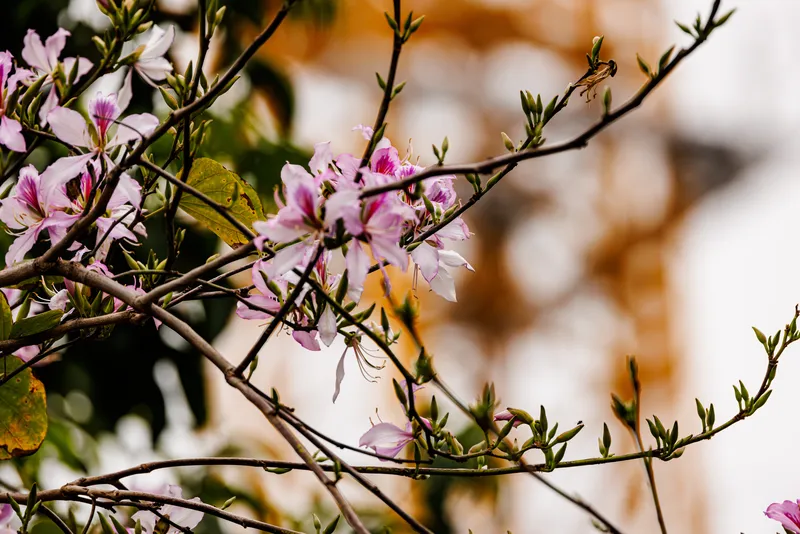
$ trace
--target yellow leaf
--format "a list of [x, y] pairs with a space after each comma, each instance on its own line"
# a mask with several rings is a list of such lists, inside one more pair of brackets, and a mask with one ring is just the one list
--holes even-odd
[[[193, 164], [186, 183], [203, 193], [229, 211], [232, 216], [252, 230], [253, 221], [265, 219], [262, 205], [257, 193], [254, 189], [237, 175], [210, 158], [198, 158]], [[183, 193], [179, 207], [217, 235], [233, 248], [248, 242], [247, 238], [219, 213], [207, 204], [190, 193]]]
[[[48, 423], [46, 408], [45, 390], [43, 384], [33, 376], [30, 367], [14, 376], [0, 388], [0, 461], [34, 453], [40, 446], [46, 436]], [[22, 360], [10, 355], [3, 358], [5, 372], [10, 373], [22, 365]], [[4, 369], [0, 369], [1, 376]]]

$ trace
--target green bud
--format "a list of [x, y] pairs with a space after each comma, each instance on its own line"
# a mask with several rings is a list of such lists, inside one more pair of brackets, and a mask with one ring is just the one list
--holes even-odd
[[591, 57], [594, 63], [596, 63], [599, 57], [599, 53], [603, 43], [604, 36], [598, 36], [593, 39], [593, 45], [591, 53]]
[[385, 17], [388, 23], [390, 28], [395, 32], [397, 32], [398, 28], [397, 22], [390, 16], [388, 12], [384, 12]]
[[565, 432], [556, 437], [555, 442], [557, 444], [566, 442], [572, 439], [583, 429], [584, 425], [580, 424], [572, 429]]
[[611, 112], [612, 98], [612, 93], [611, 88], [607, 86], [604, 90], [603, 97], [603, 114], [608, 116]]
[[646, 61], [637, 53], [636, 56], [638, 65], [641, 71], [649, 77], [652, 77], [652, 73], [650, 67]]
[[403, 89], [407, 83], [404, 81], [402, 82], [396, 86], [394, 88], [391, 94], [390, 99], [394, 99]]
[[506, 149], [510, 152], [515, 152], [515, 146], [513, 142], [510, 138], [505, 132], [501, 132], [501, 137], [503, 141], [503, 143]]
[[532, 424], [534, 421], [533, 417], [527, 412], [524, 410], [513, 408], [508, 408], [508, 411], [519, 420], [528, 425]]
[[673, 45], [662, 55], [659, 61], [659, 72], [661, 72], [668, 64], [675, 47], [675, 45]]
[[424, 15], [412, 21], [408, 29], [408, 33], [409, 35], [415, 33], [420, 27], [424, 20], [425, 16]]

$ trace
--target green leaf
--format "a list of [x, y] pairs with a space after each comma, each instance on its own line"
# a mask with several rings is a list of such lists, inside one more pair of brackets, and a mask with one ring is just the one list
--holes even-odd
[[[0, 388], [0, 460], [28, 455], [36, 452], [45, 438], [48, 423], [46, 409], [45, 391], [42, 383], [34, 377], [29, 368], [19, 373]], [[23, 362], [14, 356], [5, 356], [5, 372], [9, 373], [21, 366]]]
[[687, 26], [675, 20], [675, 24], [684, 32], [692, 37], [695, 37], [694, 32]]
[[[186, 183], [203, 193], [222, 206], [230, 211], [231, 215], [250, 229], [255, 220], [265, 220], [262, 204], [255, 190], [237, 175], [212, 159], [199, 157], [193, 164]], [[235, 247], [247, 243], [248, 239], [216, 211], [201, 200], [190, 194], [183, 194], [179, 205], [182, 209], [221, 238], [229, 245]]]
[[6, 297], [1, 291], [0, 293], [0, 341], [4, 341], [10, 338], [12, 327], [12, 312]]
[[127, 530], [126, 529], [118, 520], [114, 515], [109, 515], [110, 518], [116, 531], [116, 534], [128, 534]]
[[650, 67], [646, 61], [638, 54], [636, 56], [639, 67], [642, 72], [648, 76], [652, 76], [651, 68]]
[[58, 325], [64, 313], [60, 310], [50, 310], [40, 314], [20, 320], [14, 323], [11, 329], [11, 338], [19, 338], [34, 335], [50, 329]]
[[323, 534], [333, 534], [335, 531], [341, 516], [337, 515], [326, 527], [323, 532]]

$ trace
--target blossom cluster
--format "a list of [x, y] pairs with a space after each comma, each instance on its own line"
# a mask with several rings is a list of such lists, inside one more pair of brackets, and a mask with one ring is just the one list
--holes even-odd
[[[163, 55], [171, 44], [175, 32], [153, 27], [149, 41], [133, 52], [133, 65], [119, 91], [109, 93], [97, 92], [88, 102], [88, 117], [61, 104], [71, 97], [70, 89], [94, 67], [86, 58], [60, 58], [70, 32], [60, 29], [43, 43], [36, 31], [28, 30], [21, 56], [25, 65], [16, 64], [10, 51], [0, 52], [0, 143], [11, 151], [24, 152], [28, 144], [24, 135], [25, 129], [37, 134], [46, 131], [75, 154], [54, 160], [41, 174], [32, 164], [21, 169], [14, 187], [0, 205], [0, 219], [16, 237], [5, 257], [7, 266], [21, 262], [45, 231], [52, 244], [62, 239], [75, 222], [95, 205], [105, 179], [128, 148], [153, 132], [159, 123], [158, 117], [147, 113], [122, 116], [131, 101], [131, 74], [135, 70], [148, 80], [163, 79], [171, 67]], [[95, 221], [96, 239], [93, 245], [94, 257], [102, 261], [112, 242], [121, 238], [136, 242], [146, 229], [136, 217], [141, 210], [141, 185], [125, 172], [121, 172], [116, 187], [103, 215]], [[44, 89], [48, 94], [38, 111], [38, 122], [23, 125], [20, 121], [23, 110], [14, 110], [20, 94], [27, 91], [38, 91]], [[76, 241], [70, 250], [78, 251], [78, 257], [91, 250]]]
[[[471, 266], [460, 254], [447, 248], [447, 242], [467, 240], [471, 233], [461, 217], [451, 217], [449, 223], [436, 227], [459, 207], [451, 175], [431, 177], [412, 186], [366, 196], [370, 188], [391, 184], [420, 172], [423, 168], [411, 162], [411, 149], [402, 157], [386, 137], [378, 141], [367, 165], [360, 166], [361, 160], [351, 154], [333, 155], [330, 142], [318, 143], [307, 168], [287, 163], [281, 171], [282, 191], [274, 194], [279, 211], [267, 220], [254, 222], [259, 247], [264, 248], [267, 242], [278, 250], [273, 257], [257, 261], [252, 268], [252, 283], [259, 292], [238, 303], [237, 312], [241, 318], [271, 321], [289, 297], [300, 276], [312, 261], [311, 275], [328, 294], [336, 294], [340, 284], [346, 284], [346, 295], [355, 304], [360, 300], [368, 273], [376, 269], [381, 271], [387, 294], [392, 286], [386, 268], [391, 265], [405, 272], [412, 263], [415, 276], [420, 272], [433, 291], [450, 301], [456, 301], [455, 283], [450, 270], [461, 267], [472, 270]], [[301, 305], [307, 296], [307, 287], [303, 287], [289, 312], [294, 339], [308, 350], [320, 351], [319, 341], [330, 347], [340, 331], [334, 310], [312, 293], [316, 314]], [[347, 348], [353, 347], [362, 374], [372, 380], [371, 371], [381, 367], [370, 361], [357, 333], [343, 331]], [[333, 400], [337, 398], [344, 372], [346, 350], [339, 362]], [[335, 274], [333, 250], [342, 250], [346, 271]], [[358, 126], [366, 140], [372, 140], [373, 132], [370, 127]]]

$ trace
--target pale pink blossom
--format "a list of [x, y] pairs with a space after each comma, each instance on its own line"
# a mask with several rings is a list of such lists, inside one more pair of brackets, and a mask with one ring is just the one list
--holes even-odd
[[[348, 296], [356, 303], [360, 298], [371, 263], [367, 249], [381, 267], [388, 291], [389, 286], [388, 277], [383, 268], [383, 261], [405, 270], [408, 264], [408, 253], [399, 245], [406, 221], [417, 219], [414, 210], [398, 199], [397, 195], [390, 193], [374, 196], [359, 201], [359, 187], [354, 184], [346, 186], [344, 181], [341, 189], [332, 195], [326, 204], [326, 219], [330, 225], [341, 218], [345, 228], [355, 239], [349, 242], [345, 260], [348, 272]], [[364, 180], [367, 185], [376, 185], [379, 180], [374, 173], [365, 173]]]
[[438, 249], [427, 242], [423, 242], [410, 253], [412, 258], [432, 290], [450, 302], [456, 302], [455, 282], [448, 268], [464, 267], [470, 271], [474, 272], [474, 268], [459, 254], [453, 251]]
[[26, 149], [26, 142], [21, 132], [23, 128], [18, 121], [7, 116], [8, 111], [7, 106], [9, 97], [14, 91], [18, 82], [18, 78], [11, 75], [13, 65], [12, 62], [13, 56], [9, 51], [0, 52], [0, 143], [10, 150], [23, 153]]
[[[118, 183], [108, 203], [105, 215], [96, 219], [97, 230], [96, 241], [97, 252], [95, 257], [99, 260], [104, 260], [113, 242], [120, 239], [126, 239], [132, 242], [138, 242], [137, 234], [146, 238], [146, 229], [141, 221], [129, 229], [134, 220], [141, 201], [141, 186], [126, 173], [122, 173]], [[72, 201], [73, 218], [79, 218], [86, 208], [94, 203], [99, 193], [95, 188], [99, 176], [101, 172], [101, 166], [97, 160], [92, 160], [90, 164], [81, 174], [78, 184], [77, 195]]]
[[31, 73], [35, 79], [43, 76], [47, 77], [46, 83], [52, 84], [47, 98], [40, 109], [39, 116], [43, 125], [47, 124], [47, 114], [58, 105], [58, 95], [54, 81], [56, 71], [60, 68], [64, 75], [68, 77], [77, 63], [77, 73], [76, 80], [80, 78], [92, 68], [92, 63], [88, 59], [80, 57], [67, 57], [62, 61], [58, 61], [70, 32], [60, 27], [54, 34], [47, 38], [44, 44], [36, 31], [29, 29], [23, 41], [24, 45], [22, 52], [22, 57], [31, 68]]
[[[189, 530], [193, 529], [197, 526], [204, 516], [203, 512], [175, 505], [167, 504], [160, 507], [158, 511], [162, 516], [169, 517], [170, 522]], [[153, 534], [157, 525], [161, 528], [159, 516], [150, 511], [142, 510], [131, 516], [132, 521], [137, 521], [141, 522], [142, 529], [145, 534]], [[173, 498], [182, 499], [182, 489], [176, 485], [169, 485], [159, 493]], [[165, 530], [158, 530], [164, 534], [178, 534], [182, 531], [170, 524], [168, 527], [164, 524]], [[202, 502], [197, 496], [189, 501], [200, 503]]]
[[366, 433], [362, 435], [359, 441], [359, 446], [371, 448], [379, 455], [394, 458], [402, 451], [405, 446], [414, 441], [414, 435], [411, 422], [407, 422], [405, 430], [393, 424], [381, 422], [369, 429]]
[[[390, 423], [386, 423], [382, 422], [373, 426], [366, 433], [362, 435], [359, 441], [359, 446], [371, 448], [379, 455], [395, 458], [407, 444], [411, 443], [415, 440], [413, 430], [412, 423], [409, 421], [404, 429]], [[431, 422], [423, 418], [422, 421], [429, 430], [431, 427]]]
[[172, 72], [172, 64], [164, 57], [174, 40], [175, 34], [175, 28], [171, 25], [165, 30], [156, 25], [152, 27], [146, 42], [138, 46], [133, 53], [136, 58], [133, 65], [138, 74], [147, 81], [154, 82], [165, 80], [167, 73]]
[[[291, 258], [283, 272], [275, 272], [272, 276], [278, 276], [295, 267], [300, 259], [311, 249], [316, 248], [316, 241], [326, 235], [327, 228], [320, 214], [320, 209], [324, 201], [319, 184], [313, 175], [301, 166], [287, 163], [281, 171], [285, 204], [276, 196], [276, 201], [280, 208], [278, 214], [266, 221], [256, 221], [253, 226], [260, 236], [257, 245], [262, 246], [265, 240], [280, 243], [290, 242], [299, 238], [304, 238], [300, 244], [282, 249], [284, 258]], [[311, 160], [317, 168], [326, 168], [329, 162], [328, 157], [330, 149], [323, 143], [316, 145], [315, 155]], [[290, 254], [287, 249], [293, 249]]]
[[[240, 318], [252, 320], [264, 320], [270, 323], [290, 294], [288, 278], [293, 278], [293, 273], [285, 273], [281, 276], [275, 277], [270, 277], [270, 262], [265, 260], [258, 260], [251, 269], [253, 283], [260, 294], [247, 296], [243, 302], [238, 302], [236, 313]], [[306, 349], [312, 351], [319, 351], [320, 347], [317, 338], [319, 332], [315, 329], [292, 330], [292, 338]], [[288, 318], [294, 322], [304, 327], [309, 327], [309, 319], [298, 310], [294, 309], [289, 312]], [[308, 289], [304, 289], [298, 297], [294, 304], [302, 303]]]

